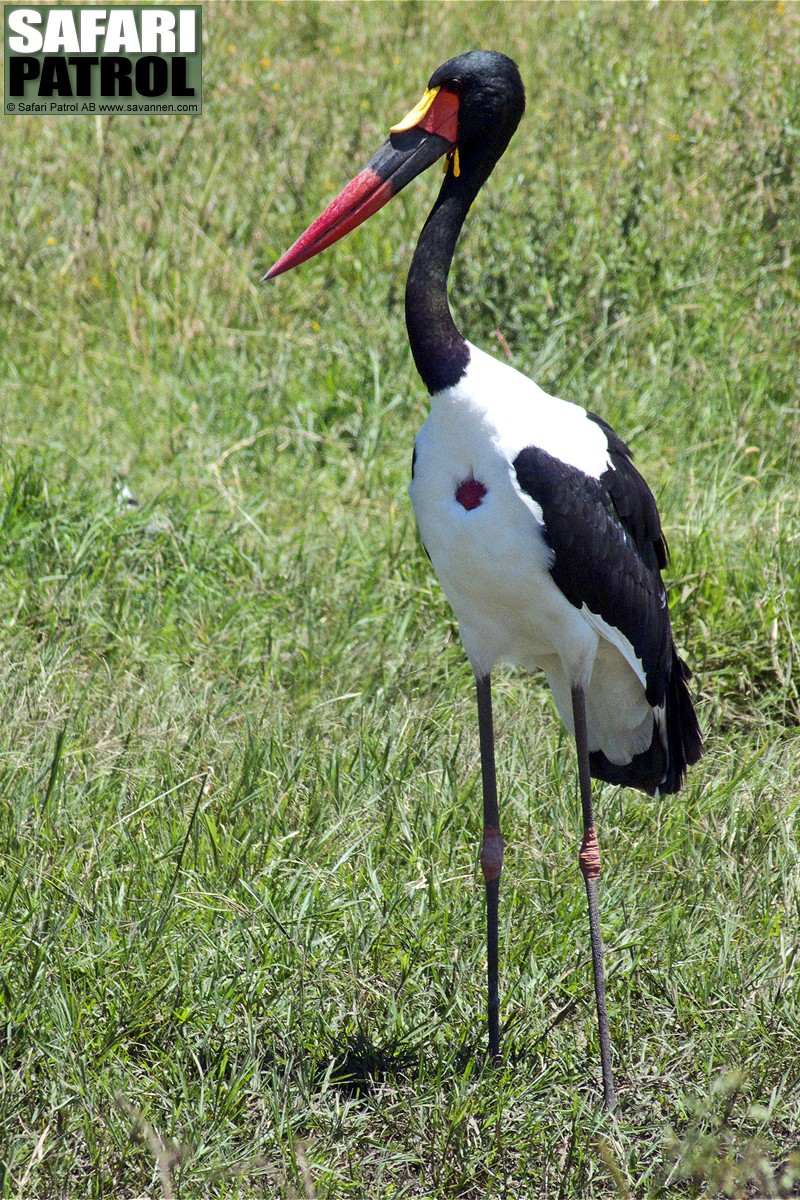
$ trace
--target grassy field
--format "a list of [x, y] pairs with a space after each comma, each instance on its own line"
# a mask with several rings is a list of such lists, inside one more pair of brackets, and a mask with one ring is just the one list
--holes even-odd
[[[2, 1197], [59, 1197], [640, 1197], [800, 1195], [800, 400], [800, 7], [773, 2], [754, 5], [206, 4], [205, 105], [202, 118], [3, 118], [0, 298], [0, 884]], [[404, 338], [402, 287], [417, 231], [439, 185], [435, 170], [334, 251], [267, 287], [258, 279], [411, 107], [441, 60], [476, 46], [502, 49], [520, 61], [529, 113], [469, 221], [452, 274], [453, 307], [470, 339], [611, 421], [631, 446], [658, 499], [672, 551], [669, 575], [676, 639], [692, 666], [708, 751], [677, 800], [597, 788], [605, 868], [602, 899], [619, 1117], [601, 1114], [573, 752], [541, 681], [498, 672], [496, 704], [507, 864], [502, 895], [504, 1067], [486, 1066], [479, 776], [472, 682], [453, 619], [417, 540], [406, 492], [413, 438], [427, 408]]]

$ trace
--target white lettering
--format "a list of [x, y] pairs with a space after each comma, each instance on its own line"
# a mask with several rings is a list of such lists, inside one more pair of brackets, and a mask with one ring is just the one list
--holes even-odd
[[141, 13], [141, 50], [142, 54], [175, 53], [175, 18], [172, 13], [161, 10], [146, 10]]
[[45, 54], [56, 53], [62, 50], [68, 53], [79, 53], [81, 48], [72, 12], [68, 10], [53, 9], [48, 15], [43, 46], [43, 50]]
[[80, 10], [80, 44], [82, 52], [95, 53], [97, 49], [97, 39], [105, 33], [105, 24], [106, 10], [99, 8], [85, 8]]
[[109, 13], [104, 51], [110, 53], [118, 53], [122, 51], [129, 53], [140, 53], [141, 49], [134, 14], [131, 9], [117, 8], [112, 8]]
[[8, 17], [9, 28], [16, 34], [21, 35], [16, 37], [9, 37], [9, 49], [16, 53], [37, 53], [41, 50], [43, 39], [41, 31], [31, 27], [41, 23], [41, 16], [36, 10], [20, 8], [12, 10]]
[[179, 13], [179, 40], [180, 52], [183, 54], [191, 54], [195, 52], [196, 48], [196, 11], [192, 9], [182, 9]]
[[[133, 54], [194, 54], [197, 50], [197, 11], [193, 8], [179, 9], [177, 14], [154, 7], [140, 12], [138, 28], [135, 13], [131, 8], [82, 6], [71, 9], [54, 7], [48, 10], [44, 32], [40, 27], [44, 18], [40, 11], [30, 8], [12, 8], [8, 16], [9, 50], [19, 54], [92, 53]], [[79, 11], [79, 34], [74, 14]]]

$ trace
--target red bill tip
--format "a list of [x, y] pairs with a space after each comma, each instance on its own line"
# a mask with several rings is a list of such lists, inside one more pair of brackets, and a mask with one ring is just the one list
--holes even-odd
[[348, 184], [340, 194], [298, 239], [290, 249], [285, 252], [263, 278], [270, 279], [302, 263], [334, 243], [380, 209], [394, 194], [392, 183], [383, 179], [370, 167], [366, 167]]

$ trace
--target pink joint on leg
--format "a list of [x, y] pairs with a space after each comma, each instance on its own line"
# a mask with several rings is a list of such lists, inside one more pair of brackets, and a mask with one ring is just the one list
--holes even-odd
[[601, 871], [601, 861], [599, 845], [595, 829], [591, 825], [584, 833], [579, 858], [581, 871], [586, 880], [599, 878]]
[[504, 843], [499, 828], [493, 827], [485, 827], [484, 832], [480, 861], [484, 879], [486, 883], [499, 878], [502, 872]]

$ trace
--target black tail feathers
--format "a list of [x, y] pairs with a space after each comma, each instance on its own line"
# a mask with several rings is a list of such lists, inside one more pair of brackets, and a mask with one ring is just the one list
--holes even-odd
[[687, 768], [699, 760], [702, 753], [702, 738], [692, 699], [687, 684], [691, 676], [690, 670], [680, 657], [673, 644], [672, 657], [672, 672], [666, 695], [666, 724], [667, 746], [669, 760], [666, 775], [659, 787], [660, 792], [666, 794], [676, 793], [681, 787]]

